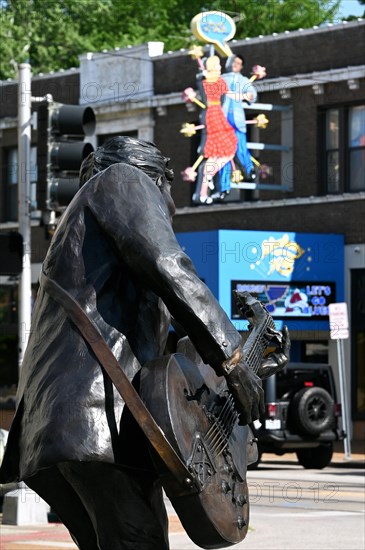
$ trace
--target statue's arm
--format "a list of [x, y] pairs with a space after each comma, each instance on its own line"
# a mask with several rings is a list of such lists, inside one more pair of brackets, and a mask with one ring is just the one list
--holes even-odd
[[113, 239], [122, 260], [141, 283], [148, 287], [162, 299], [172, 315], [182, 326], [193, 342], [204, 361], [211, 364], [218, 374], [223, 374], [222, 363], [228, 360], [240, 345], [241, 337], [209, 289], [200, 279], [190, 259], [182, 250], [175, 237], [164, 200], [160, 191], [154, 182], [140, 170], [122, 164], [112, 166], [104, 175], [105, 180], [94, 194], [91, 207], [104, 231]]
[[255, 87], [246, 76], [240, 75], [239, 83], [240, 85], [240, 89], [243, 95], [245, 95], [249, 97], [249, 102], [252, 103], [256, 102], [257, 98], [257, 91]]

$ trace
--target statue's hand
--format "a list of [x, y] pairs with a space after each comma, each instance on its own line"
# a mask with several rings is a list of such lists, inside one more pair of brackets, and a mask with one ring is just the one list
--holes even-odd
[[261, 380], [250, 368], [239, 362], [225, 375], [226, 381], [231, 394], [233, 396], [237, 410], [239, 414], [239, 422], [242, 426], [248, 424], [259, 418], [264, 412], [264, 394]]
[[264, 379], [283, 369], [287, 364], [289, 360], [290, 348], [290, 340], [288, 328], [284, 326], [281, 332], [271, 328], [267, 329], [266, 337], [270, 342], [270, 346], [275, 347], [275, 350], [269, 354], [266, 358], [264, 358], [257, 373], [260, 378]]

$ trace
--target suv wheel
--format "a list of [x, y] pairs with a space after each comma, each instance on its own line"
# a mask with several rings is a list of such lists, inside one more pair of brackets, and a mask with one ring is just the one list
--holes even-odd
[[330, 464], [332, 458], [333, 452], [333, 446], [331, 442], [330, 444], [326, 445], [322, 445], [318, 447], [312, 448], [301, 449], [296, 452], [299, 463], [306, 469], [322, 469]]
[[320, 387], [312, 387], [308, 388], [304, 388], [295, 394], [292, 401], [291, 408], [294, 422], [299, 431], [312, 435], [318, 435], [324, 431], [332, 427], [334, 422], [334, 402], [330, 394], [324, 389]]

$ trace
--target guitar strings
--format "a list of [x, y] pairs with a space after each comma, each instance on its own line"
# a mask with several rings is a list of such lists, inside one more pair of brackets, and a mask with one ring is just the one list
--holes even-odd
[[[228, 445], [228, 440], [234, 424], [238, 418], [238, 414], [235, 408], [233, 397], [229, 395], [217, 418], [213, 422], [206, 434], [206, 440], [208, 444], [215, 456], [215, 458], [221, 454]], [[275, 327], [269, 317], [259, 332], [259, 335], [255, 334], [255, 342], [252, 347], [245, 360], [248, 365], [256, 373], [260, 365], [258, 357], [262, 357], [266, 346], [261, 337], [269, 325]]]
[[219, 426], [218, 428], [218, 434], [217, 432], [218, 439], [211, 448], [212, 452], [213, 452], [215, 457], [219, 455], [220, 454], [219, 451], [221, 448], [223, 443], [224, 448], [228, 443], [228, 442], [225, 437], [219, 429]]
[[207, 433], [207, 440], [216, 457], [220, 455], [228, 444], [228, 438], [231, 432], [233, 425], [236, 420], [238, 415], [233, 406], [233, 399], [230, 395], [227, 399], [225, 404], [222, 408], [218, 417]]
[[[211, 427], [206, 434], [206, 437], [209, 437], [211, 431], [213, 430], [215, 426], [216, 420], [215, 420], [212, 425]], [[226, 400], [226, 401], [220, 412], [220, 416], [224, 410], [228, 408], [228, 400]]]
[[[206, 434], [206, 440], [209, 447], [216, 458], [221, 454], [228, 445], [228, 439], [232, 431], [234, 423], [237, 421], [238, 413], [236, 410], [233, 397], [230, 394], [226, 399], [225, 403]], [[275, 328], [274, 322], [273, 324], [271, 317], [267, 318], [259, 330], [257, 335], [257, 330], [251, 332], [245, 346], [251, 348], [245, 359], [246, 364], [257, 374], [260, 364], [260, 357], [261, 359], [267, 346], [263, 337], [268, 326]], [[255, 332], [254, 343], [249, 342]]]
[[[214, 453], [219, 446], [220, 446], [222, 441], [224, 440], [225, 436], [222, 432], [223, 429], [218, 419], [217, 418], [209, 431], [211, 432], [207, 438], [207, 441], [213, 452], [214, 450]], [[211, 429], [214, 428], [213, 430]]]
[[217, 456], [219, 456], [228, 445], [228, 439], [232, 430], [234, 424], [237, 419], [238, 415], [237, 411], [235, 410], [234, 405], [233, 399], [230, 395], [229, 399], [230, 401], [229, 411], [225, 413], [225, 417], [224, 424], [225, 425], [224, 432], [224, 436], [222, 437], [220, 446], [217, 446], [215, 450]]
[[[255, 331], [254, 341], [249, 352], [245, 358], [245, 361], [256, 374], [260, 365], [260, 357], [262, 357], [264, 352], [266, 348], [265, 343], [262, 338], [263, 333], [265, 332], [268, 327], [275, 329], [275, 325], [270, 316], [265, 320], [260, 330], [258, 335]], [[246, 345], [248, 348], [250, 344], [250, 339], [253, 339], [254, 331], [252, 331], [247, 340]], [[258, 354], [257, 352], [257, 347], [260, 347]]]
[[[212, 449], [213, 451], [216, 447], [218, 443], [219, 444], [222, 439], [222, 432], [217, 420], [215, 420], [213, 425], [214, 429], [214, 430], [207, 439], [207, 441], [209, 445]], [[217, 441], [218, 438], [218, 442]]]

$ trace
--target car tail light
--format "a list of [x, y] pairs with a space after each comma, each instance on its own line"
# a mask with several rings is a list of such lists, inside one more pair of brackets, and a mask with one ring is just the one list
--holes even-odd
[[304, 381], [304, 386], [307, 387], [312, 387], [314, 386], [314, 382], [310, 381], [306, 381], [305, 383]]
[[266, 412], [268, 417], [271, 418], [275, 418], [277, 414], [277, 404], [275, 403], [267, 403], [266, 406]]
[[342, 408], [341, 403], [335, 403], [334, 408], [334, 415], [337, 417], [341, 417], [342, 415]]

